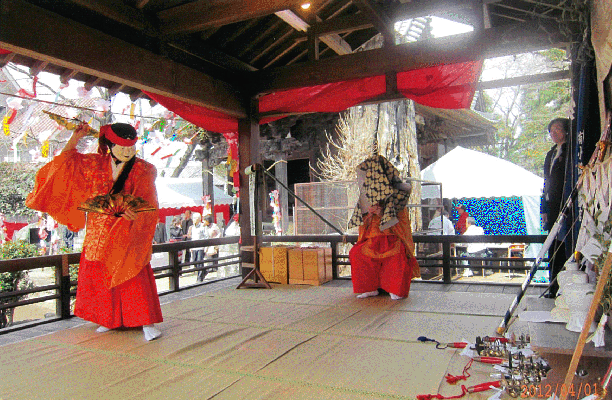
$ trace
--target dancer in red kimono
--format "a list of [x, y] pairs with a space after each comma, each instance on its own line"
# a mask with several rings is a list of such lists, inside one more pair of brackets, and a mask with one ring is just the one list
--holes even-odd
[[[156, 170], [153, 165], [135, 156], [136, 130], [128, 124], [118, 123], [102, 126], [100, 130], [98, 154], [81, 154], [76, 149], [78, 141], [87, 134], [88, 127], [85, 123], [75, 130], [62, 152], [38, 172], [34, 190], [28, 197], [26, 203], [28, 207], [48, 213], [71, 230], [77, 231], [86, 226], [86, 233], [79, 270], [75, 315], [100, 325], [97, 331], [102, 332], [121, 327], [143, 327], [145, 340], [152, 340], [162, 335], [152, 324], [163, 321], [155, 280], [150, 264], [153, 238], [158, 217], [157, 209], [158, 205], [155, 186]], [[111, 194], [122, 196], [133, 195], [145, 201], [150, 210], [137, 213], [134, 205], [115, 204], [114, 214], [109, 215], [104, 212], [85, 212], [78, 209], [83, 203], [95, 197]]]
[[357, 243], [349, 252], [353, 289], [359, 299], [378, 295], [379, 288], [389, 293], [394, 301], [408, 296], [412, 279], [420, 277], [420, 270], [414, 255], [414, 246], [408, 213], [406, 206], [411, 188], [410, 184], [401, 182], [398, 171], [385, 157], [376, 155], [367, 159], [357, 167], [357, 179], [360, 190], [359, 200], [348, 228], [359, 225], [359, 235]]

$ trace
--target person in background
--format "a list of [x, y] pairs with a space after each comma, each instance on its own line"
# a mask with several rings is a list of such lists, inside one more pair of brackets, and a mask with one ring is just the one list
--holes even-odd
[[[101, 126], [98, 140], [98, 153], [82, 154], [77, 151], [77, 143], [88, 134], [89, 128], [84, 122], [76, 129], [60, 154], [37, 172], [34, 190], [27, 196], [26, 205], [30, 208], [48, 213], [75, 232], [86, 226], [85, 239], [79, 268], [77, 293], [74, 314], [79, 317], [98, 324], [97, 332], [101, 333], [120, 327], [142, 327], [145, 340], [150, 341], [162, 335], [153, 325], [163, 320], [155, 279], [151, 266], [152, 242], [159, 211], [155, 185], [156, 169], [152, 164], [136, 157], [137, 132], [131, 125], [122, 123]], [[85, 212], [78, 208], [87, 201], [99, 196], [105, 196], [109, 194], [127, 194], [140, 198], [150, 205], [150, 211], [138, 213], [130, 206], [125, 206], [121, 212]]]
[[[468, 243], [467, 246], [466, 251], [460, 255], [463, 257], [489, 257], [489, 251], [485, 243]], [[485, 235], [484, 229], [482, 227], [478, 226], [474, 217], [467, 217], [466, 222], [467, 227], [464, 233], [465, 236], [474, 235], [476, 236], [481, 235]], [[464, 271], [463, 276], [468, 277], [473, 276], [473, 272], [467, 267]]]
[[[212, 239], [221, 237], [222, 233], [218, 225], [213, 222], [213, 218], [210, 214], [203, 217], [203, 223], [206, 228], [206, 235], [208, 239]], [[217, 271], [218, 261], [215, 260], [219, 258], [219, 246], [208, 246], [205, 250], [205, 259], [213, 259], [211, 271]]]
[[[183, 240], [189, 240], [188, 233], [191, 226], [193, 225], [192, 214], [191, 210], [186, 210], [183, 215], [183, 219], [181, 223], [181, 227], [183, 234]], [[190, 262], [191, 258], [191, 253], [188, 249], [185, 253], [185, 257], [184, 262], [186, 263]]]
[[[172, 220], [171, 225], [169, 231], [170, 236], [169, 241], [171, 243], [182, 241], [184, 240], [183, 232], [181, 226], [181, 218], [175, 215]], [[183, 256], [183, 251], [178, 251], [178, 261], [182, 260]]]
[[228, 225], [225, 230], [225, 236], [240, 236], [239, 215], [240, 214], [235, 214], [230, 218], [230, 222]]
[[429, 223], [428, 228], [430, 230], [436, 230], [436, 234], [447, 235], [455, 235], [455, 229], [452, 222], [449, 218], [448, 219], [449, 215], [448, 211], [444, 210], [441, 216], [438, 209], [435, 215]]
[[181, 225], [181, 220], [178, 216], [174, 216], [172, 220], [171, 226], [169, 230], [170, 236], [169, 242], [175, 242], [182, 241], [184, 237]]
[[153, 240], [153, 244], [159, 244], [167, 242], [167, 238], [166, 227], [164, 222], [161, 218], [156, 226]]
[[458, 206], [457, 205], [456, 209], [459, 215], [459, 218], [457, 222], [456, 221], [455, 229], [458, 234], [464, 234], [467, 228], [466, 221], [469, 216], [470, 216], [466, 210], [466, 206], [462, 204]]
[[[541, 201], [541, 218], [543, 230], [548, 231], [552, 228], [558, 217], [561, 210], [565, 178], [565, 174], [567, 158], [567, 137], [570, 127], [570, 121], [566, 118], [556, 118], [551, 121], [548, 126], [548, 131], [554, 144], [545, 157], [544, 168], [544, 184], [543, 193]], [[549, 262], [549, 278], [551, 282], [555, 279], [558, 273], [563, 267], [566, 259], [565, 250], [565, 246], [560, 233], [553, 241], [549, 250], [549, 254], [551, 258]], [[559, 287], [556, 281], [544, 297], [555, 298]]]
[[[193, 213], [193, 224], [189, 228], [188, 235], [187, 233], [188, 240], [198, 240], [207, 239], [207, 231], [206, 227], [202, 222], [202, 216], [198, 213]], [[200, 247], [196, 248], [191, 248], [191, 259], [193, 262], [202, 261], [204, 258], [204, 247]], [[199, 270], [197, 276], [197, 281], [202, 283], [207, 273], [206, 270]], [[199, 263], [201, 264], [196, 264], [196, 267], [201, 267], [205, 264]]]

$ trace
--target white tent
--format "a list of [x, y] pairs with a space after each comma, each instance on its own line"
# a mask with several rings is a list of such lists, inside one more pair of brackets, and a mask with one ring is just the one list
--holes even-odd
[[[442, 193], [444, 198], [460, 198], [541, 196], [543, 185], [543, 179], [519, 166], [493, 156], [458, 146], [422, 171], [420, 179], [442, 183]], [[424, 199], [440, 197], [438, 184], [422, 187], [422, 198]]]
[[[158, 177], [155, 182], [157, 190], [159, 206], [161, 208], [176, 208], [203, 205], [202, 196], [203, 191], [201, 178], [166, 178]], [[214, 201], [217, 205], [233, 203], [233, 198], [214, 186]]]
[[[523, 204], [527, 235], [541, 234], [540, 225], [540, 199], [543, 187], [544, 179], [532, 173], [517, 165], [490, 155], [458, 146], [422, 171], [420, 179], [442, 183], [442, 194], [444, 198], [481, 198], [504, 197], [521, 197]], [[439, 185], [422, 186], [422, 199], [440, 198]], [[536, 244], [528, 247], [525, 257], [535, 257], [542, 245]]]

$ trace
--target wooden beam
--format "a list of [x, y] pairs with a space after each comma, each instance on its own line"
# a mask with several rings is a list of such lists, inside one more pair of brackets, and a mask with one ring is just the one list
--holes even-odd
[[12, 61], [16, 54], [11, 52], [11, 53], [4, 54], [0, 55], [0, 68], [1, 68], [5, 67], [8, 63]]
[[477, 90], [482, 90], [505, 87], [529, 84], [559, 80], [565, 79], [569, 79], [571, 75], [571, 70], [563, 70], [548, 73], [544, 73], [532, 75], [522, 76], [504, 79], [480, 82], [477, 86]]
[[117, 84], [113, 84], [108, 90], [108, 92], [109, 96], [113, 97], [114, 96], [119, 92], [125, 88], [125, 85]]
[[93, 76], [84, 83], [84, 88], [87, 92], [88, 91], [92, 90], [92, 88], [98, 85], [102, 80], [101, 78]]
[[81, 72], [117, 83], [196, 104], [240, 118], [245, 116], [243, 102], [232, 85], [153, 53], [33, 5], [23, 0], [0, 0], [0, 47], [35, 59], [52, 63], [64, 68]]
[[[309, 43], [317, 37], [317, 31], [316, 27], [319, 22], [312, 24], [313, 29], [310, 29], [311, 25], [302, 19], [301, 17], [289, 10], [285, 10], [280, 12], [274, 13], [281, 19], [286, 22], [297, 31], [308, 32], [307, 39]], [[349, 54], [352, 52], [351, 46], [337, 34], [328, 34], [323, 36], [319, 36], [320, 41], [324, 43], [338, 54], [340, 55]], [[309, 44], [309, 51], [312, 46]]]
[[352, 15], [334, 18], [323, 21], [313, 27], [314, 33], [320, 36], [327, 34], [340, 34], [371, 28], [375, 25], [362, 13]]
[[71, 79], [75, 77], [78, 73], [78, 71], [68, 68], [67, 67], [60, 75], [60, 82], [64, 85], [68, 84]]
[[309, 86], [385, 74], [389, 72], [397, 72], [437, 65], [477, 60], [556, 47], [565, 47], [573, 38], [564, 37], [557, 27], [543, 28], [540, 24], [518, 24], [489, 29], [478, 32], [470, 32], [438, 39], [408, 43], [387, 48], [369, 50], [338, 57], [322, 59], [315, 63], [307, 62], [289, 66], [254, 72], [249, 80], [255, 83], [253, 93], [264, 93], [303, 86]]
[[257, 0], [253, 1], [235, 0], [199, 0], [162, 11], [156, 14], [161, 23], [162, 33], [167, 35], [191, 33], [206, 28], [225, 25], [270, 15], [276, 12], [294, 8], [299, 6], [304, 0]]
[[414, 18], [435, 15], [437, 14], [451, 11], [464, 9], [471, 10], [473, 6], [471, 1], [459, 0], [440, 0], [436, 1], [424, 0], [414, 0], [409, 3], [406, 3], [396, 7], [393, 11], [391, 17], [393, 21], [399, 21]]
[[371, 0], [354, 0], [355, 5], [371, 20], [375, 28], [381, 33], [384, 38], [384, 46], [394, 45], [395, 37], [394, 21], [375, 3]]
[[130, 27], [141, 31], [148, 29], [153, 25], [141, 10], [129, 6], [124, 1], [116, 0], [71, 0], [69, 2], [90, 10], [100, 15]]
[[45, 69], [49, 62], [37, 61], [30, 67], [30, 75], [35, 76], [37, 76], [41, 71]]

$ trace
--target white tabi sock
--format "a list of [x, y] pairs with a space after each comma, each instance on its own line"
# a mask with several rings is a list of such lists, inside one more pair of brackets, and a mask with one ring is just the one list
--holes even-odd
[[162, 332], [155, 328], [153, 324], [150, 325], [144, 326], [143, 327], [143, 331], [145, 338], [147, 341], [151, 341], [158, 338], [162, 335]]
[[392, 293], [389, 293], [392, 300], [398, 300], [403, 299], [406, 297], [401, 297]]
[[369, 297], [376, 296], [379, 294], [377, 290], [375, 291], [373, 291], [362, 293], [356, 296], [357, 298], [361, 299]]
[[97, 333], [102, 333], [110, 331], [112, 329], [102, 326], [101, 324], [96, 330]]

